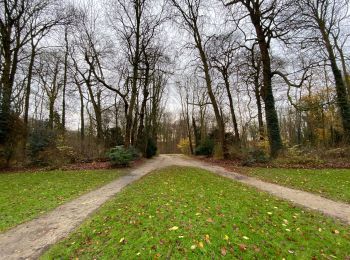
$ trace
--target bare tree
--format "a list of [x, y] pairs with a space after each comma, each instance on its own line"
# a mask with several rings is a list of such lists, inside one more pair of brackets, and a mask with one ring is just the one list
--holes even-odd
[[205, 48], [205, 44], [203, 40], [203, 35], [201, 31], [202, 26], [200, 16], [201, 8], [204, 1], [198, 0], [171, 0], [172, 5], [174, 6], [182, 20], [185, 30], [191, 35], [194, 45], [198, 52], [204, 74], [206, 83], [207, 90], [214, 112], [218, 129], [218, 143], [215, 154], [216, 158], [223, 158], [225, 149], [225, 127], [221, 112], [213, 90], [211, 73], [210, 72], [210, 67], [208, 55]]
[[283, 146], [280, 132], [278, 119], [272, 85], [272, 79], [273, 75], [272, 71], [270, 50], [271, 48], [271, 41], [274, 39], [281, 39], [288, 31], [286, 22], [293, 13], [287, 15], [290, 4], [289, 1], [283, 1], [271, 0], [267, 1], [259, 0], [236, 0], [223, 2], [228, 6], [237, 5], [239, 4], [244, 7], [254, 28], [255, 32], [256, 41], [258, 44], [260, 52], [262, 65], [263, 87], [261, 90], [261, 95], [265, 104], [265, 111], [267, 130], [269, 139], [271, 156], [276, 158]]
[[230, 81], [230, 77], [233, 72], [233, 64], [237, 54], [236, 52], [239, 48], [238, 43], [233, 40], [232, 34], [225, 35], [219, 35], [215, 36], [211, 39], [210, 58], [211, 66], [217, 70], [221, 75], [224, 81], [226, 92], [228, 98], [232, 121], [234, 129], [235, 139], [239, 143], [240, 138], [237, 119], [232, 95], [231, 90]]
[[[299, 25], [301, 30], [307, 33], [307, 42], [311, 43], [315, 43], [323, 49], [325, 50], [326, 59], [329, 61], [335, 82], [335, 86], [337, 95], [337, 101], [340, 111], [345, 138], [348, 142], [350, 139], [350, 103], [348, 97], [346, 88], [347, 84], [345, 80], [346, 75], [343, 77], [340, 69], [337, 63], [336, 50], [340, 51], [340, 56], [342, 57], [342, 51], [340, 47], [339, 36], [339, 24], [342, 19], [344, 19], [344, 10], [347, 10], [348, 1], [338, 0], [303, 0], [297, 2], [300, 15]], [[346, 73], [346, 67], [344, 63], [343, 68], [345, 75]]]

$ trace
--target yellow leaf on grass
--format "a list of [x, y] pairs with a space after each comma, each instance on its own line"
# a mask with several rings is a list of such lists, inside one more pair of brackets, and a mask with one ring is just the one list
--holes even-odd
[[224, 238], [224, 240], [228, 241], [229, 239], [228, 235], [225, 235]]
[[203, 248], [204, 246], [203, 242], [200, 241], [198, 244], [199, 249], [200, 248]]
[[120, 239], [119, 243], [123, 243], [125, 240], [124, 236], [123, 238]]
[[174, 226], [168, 229], [171, 231], [179, 230], [178, 229], [178, 227], [176, 226]]

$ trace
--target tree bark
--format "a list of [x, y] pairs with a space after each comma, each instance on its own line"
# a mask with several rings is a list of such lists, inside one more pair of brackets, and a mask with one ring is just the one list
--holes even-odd
[[132, 85], [131, 94], [128, 113], [126, 119], [126, 120], [125, 144], [124, 142], [125, 147], [129, 147], [131, 143], [131, 138], [133, 122], [133, 116], [137, 95], [137, 87], [139, 71], [140, 55], [140, 42], [141, 34], [140, 36], [141, 18], [141, 4], [139, 0], [136, 0], [134, 8], [135, 8], [135, 20], [136, 18], [135, 24], [136, 28], [135, 29], [135, 51], [133, 59], [133, 68]]
[[68, 30], [66, 26], [65, 33], [65, 37], [64, 35], [65, 41], [65, 47], [64, 66], [63, 85], [62, 96], [63, 94], [62, 101], [62, 130], [64, 134], [66, 127], [66, 94], [67, 80], [68, 62], [69, 47], [68, 44]]
[[340, 113], [343, 127], [345, 140], [350, 143], [350, 106], [347, 93], [346, 85], [342, 77], [341, 71], [338, 67], [336, 59], [334, 52], [333, 47], [330, 41], [329, 35], [326, 31], [325, 25], [319, 20], [319, 26], [322, 36], [327, 51], [329, 62], [330, 60], [332, 72], [335, 80], [335, 84], [337, 96], [337, 102], [340, 109]]
[[203, 48], [201, 37], [199, 33], [198, 28], [199, 27], [195, 26], [195, 33], [194, 37], [196, 42], [197, 48], [199, 52], [200, 58], [202, 62], [208, 94], [212, 104], [216, 120], [218, 128], [218, 135], [217, 139], [218, 145], [215, 152], [215, 158], [220, 159], [224, 158], [225, 144], [225, 128], [223, 120], [221, 115], [220, 110], [213, 92], [212, 85], [212, 80], [210, 74], [209, 66], [207, 57]]
[[234, 128], [235, 138], [236, 142], [239, 142], [240, 140], [240, 136], [237, 121], [234, 107], [233, 102], [233, 100], [230, 88], [229, 77], [226, 69], [222, 70], [222, 75], [224, 79], [225, 85], [226, 90], [229, 101], [229, 104], [231, 115]]
[[263, 78], [262, 98], [263, 98], [265, 105], [265, 114], [266, 118], [267, 132], [269, 140], [270, 148], [270, 154], [272, 158], [277, 157], [280, 151], [283, 147], [280, 131], [279, 123], [276, 109], [272, 86], [272, 80], [271, 61], [269, 51], [269, 47], [267, 42], [265, 38], [264, 31], [260, 23], [259, 17], [256, 17], [256, 14], [251, 12], [251, 19], [255, 28], [256, 32], [261, 55]]

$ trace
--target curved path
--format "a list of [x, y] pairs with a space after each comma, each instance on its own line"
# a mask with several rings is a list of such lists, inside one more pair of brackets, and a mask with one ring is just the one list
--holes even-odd
[[0, 234], [0, 259], [36, 259], [49, 247], [65, 237], [85, 220], [90, 215], [109, 199], [119, 192], [122, 188], [150, 172], [154, 170], [173, 165], [198, 167], [204, 169], [214, 172], [222, 176], [232, 179], [268, 192], [278, 197], [291, 201], [296, 204], [319, 211], [325, 214], [339, 219], [350, 224], [350, 205], [348, 204], [337, 202], [306, 192], [296, 190], [265, 182], [229, 171], [219, 166], [215, 166], [180, 155], [162, 155], [154, 159], [149, 160], [145, 163], [137, 168], [132, 170], [126, 175], [94, 191], [88, 193], [80, 197], [57, 208], [49, 213], [31, 221], [22, 224], [4, 233]]

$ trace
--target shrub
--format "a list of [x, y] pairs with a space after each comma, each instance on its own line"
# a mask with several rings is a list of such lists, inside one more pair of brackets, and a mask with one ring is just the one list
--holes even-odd
[[181, 138], [179, 144], [177, 146], [179, 150], [180, 148], [181, 153], [184, 154], [188, 155], [191, 154], [190, 147], [190, 143], [188, 138]]
[[264, 163], [268, 162], [269, 158], [264, 149], [262, 149], [258, 147], [252, 147], [254, 148], [249, 148], [249, 149], [246, 154], [245, 159], [244, 159], [242, 164], [245, 166], [251, 166], [255, 163]]
[[72, 147], [66, 145], [62, 145], [57, 147], [58, 153], [58, 154], [57, 158], [61, 160], [58, 160], [62, 162], [62, 163], [66, 163], [66, 162], [70, 163], [74, 163], [77, 161], [78, 157], [78, 156]]
[[[141, 154], [138, 149], [132, 146], [130, 146], [127, 150], [129, 151], [132, 156], [133, 160], [139, 159], [141, 156]], [[119, 146], [122, 147], [124, 146]]]
[[20, 157], [22, 156], [18, 152], [18, 148], [22, 145], [24, 140], [23, 138], [26, 128], [23, 122], [16, 114], [11, 112], [10, 115], [5, 117], [0, 110], [0, 168], [7, 167], [16, 159], [16, 155]]
[[146, 151], [146, 155], [145, 153], [146, 158], [151, 158], [156, 155], [157, 151], [157, 147], [155, 141], [151, 138], [149, 138], [147, 144]]
[[134, 155], [132, 149], [127, 149], [122, 146], [118, 146], [116, 147], [111, 149], [108, 155], [108, 156], [110, 159], [113, 166], [127, 166], [131, 163], [130, 162], [134, 160]]
[[280, 166], [281, 165], [287, 165], [285, 166], [292, 165], [316, 165], [321, 164], [324, 162], [318, 157], [317, 152], [316, 152], [312, 150], [302, 149], [302, 147], [298, 145], [285, 149], [283, 154], [273, 161], [274, 165]]
[[53, 153], [52, 156], [54, 156], [54, 151], [56, 147], [56, 135], [54, 131], [48, 129], [43, 125], [38, 127], [37, 127], [30, 133], [29, 140], [28, 139], [29, 143], [28, 151], [30, 159], [33, 164], [42, 165], [47, 165], [50, 157], [47, 155]]
[[227, 151], [227, 157], [228, 159], [241, 160], [245, 158], [245, 155], [241, 148], [242, 147], [240, 147], [236, 145], [229, 145]]
[[209, 156], [213, 154], [214, 145], [214, 141], [212, 139], [208, 138], [205, 138], [195, 150], [195, 154], [198, 155], [204, 155]]

